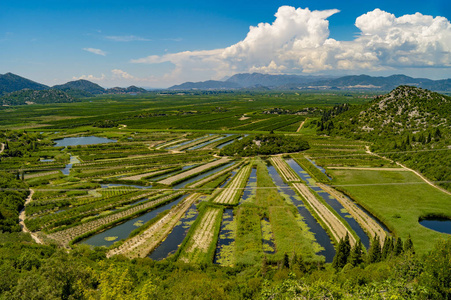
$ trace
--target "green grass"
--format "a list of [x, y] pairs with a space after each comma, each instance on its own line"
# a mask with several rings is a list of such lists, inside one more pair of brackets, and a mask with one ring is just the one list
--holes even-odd
[[330, 170], [334, 178], [333, 183], [370, 211], [388, 226], [395, 234], [400, 236], [404, 241], [410, 233], [416, 251], [420, 253], [425, 253], [431, 249], [437, 240], [450, 236], [426, 228], [419, 224], [419, 218], [430, 215], [439, 215], [451, 218], [451, 196], [448, 195], [428, 185], [412, 172], [408, 172], [352, 170]]

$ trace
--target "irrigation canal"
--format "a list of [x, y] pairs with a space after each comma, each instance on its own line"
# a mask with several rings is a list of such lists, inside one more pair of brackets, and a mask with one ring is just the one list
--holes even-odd
[[161, 260], [176, 252], [183, 241], [192, 224], [198, 216], [198, 212], [195, 204], [193, 204], [188, 210], [178, 223], [169, 234], [161, 244], [152, 251], [148, 257], [154, 260]]
[[182, 195], [176, 199], [176, 200], [159, 207], [151, 211], [120, 224], [104, 231], [96, 234], [80, 242], [80, 243], [87, 244], [93, 246], [104, 246], [109, 247], [115, 242], [121, 240], [126, 239], [133, 230], [141, 226], [145, 223], [153, 219], [160, 213], [177, 205], [180, 201], [186, 197], [186, 195]]
[[278, 173], [276, 169], [271, 165], [267, 165], [268, 171], [274, 182], [278, 188], [279, 192], [288, 196], [292, 202], [296, 207], [299, 213], [303, 218], [303, 220], [314, 234], [316, 240], [320, 246], [325, 249], [316, 254], [325, 256], [325, 262], [332, 262], [333, 258], [335, 255], [335, 249], [331, 242], [330, 238], [326, 232], [317, 221], [311, 214], [304, 204], [300, 198], [290, 186], [286, 184]]
[[314, 179], [310, 177], [310, 175], [297, 164], [295, 160], [291, 159], [287, 159], [286, 161], [289, 165], [304, 181], [308, 183], [309, 188], [310, 188], [314, 191], [331, 207], [347, 222], [357, 235], [360, 239], [363, 245], [368, 249], [370, 245], [370, 240], [368, 236], [362, 228], [357, 222], [335, 198], [328, 193], [323, 190], [314, 183], [316, 183]]

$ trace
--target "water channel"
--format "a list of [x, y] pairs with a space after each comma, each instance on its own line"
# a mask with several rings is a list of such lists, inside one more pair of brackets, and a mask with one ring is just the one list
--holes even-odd
[[93, 136], [85, 136], [81, 137], [71, 137], [60, 139], [54, 140], [55, 144], [56, 143], [55, 147], [65, 147], [69, 146], [86, 145], [100, 144], [107, 143], [114, 143], [118, 141], [116, 140]]
[[236, 162], [230, 162], [228, 163], [223, 165], [215, 168], [209, 171], [195, 176], [191, 178], [181, 182], [173, 186], [173, 189], [178, 190], [176, 189], [180, 189], [184, 187], [188, 184], [196, 181], [220, 171], [233, 165]]
[[183, 241], [192, 224], [196, 219], [198, 215], [198, 212], [195, 204], [193, 204], [165, 239], [154, 251], [149, 254], [148, 257], [154, 260], [161, 260], [166, 258], [170, 255], [175, 253], [178, 249], [180, 245]]
[[214, 263], [219, 264], [223, 266], [228, 266], [233, 265], [234, 261], [234, 250], [235, 234], [233, 209], [229, 208], [224, 210], [222, 220], [221, 226], [215, 252]]
[[309, 174], [298, 165], [295, 160], [291, 159], [287, 159], [286, 161], [290, 166], [301, 178], [303, 180], [308, 183], [309, 187], [317, 193], [320, 197], [324, 199], [326, 203], [330, 205], [350, 226], [355, 232], [360, 239], [363, 245], [368, 249], [370, 245], [370, 240], [368, 236], [362, 228], [357, 222], [346, 210], [335, 198], [328, 193], [323, 190], [315, 184], [315, 180], [311, 178]]
[[160, 213], [173, 207], [186, 197], [186, 195], [182, 195], [175, 200], [137, 217], [131, 219], [123, 223], [106, 230], [102, 232], [96, 234], [80, 242], [81, 243], [90, 245], [95, 246], [104, 246], [109, 247], [115, 242], [121, 240], [126, 239], [133, 230], [141, 226], [145, 223], [153, 219]]
[[330, 238], [326, 232], [308, 210], [300, 198], [290, 186], [285, 183], [276, 170], [272, 165], [267, 165], [268, 171], [271, 177], [278, 188], [279, 192], [288, 196], [291, 201], [296, 207], [299, 213], [303, 218], [303, 220], [314, 234], [316, 240], [320, 246], [325, 249], [316, 254], [325, 256], [325, 262], [332, 262], [333, 258], [335, 255], [335, 249], [332, 243]]

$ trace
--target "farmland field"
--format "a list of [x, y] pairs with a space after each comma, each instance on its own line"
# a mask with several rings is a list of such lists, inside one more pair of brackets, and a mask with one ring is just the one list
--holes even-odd
[[[27, 128], [27, 132], [19, 130], [4, 131], [0, 141], [18, 149], [28, 155], [2, 157], [0, 167], [24, 180], [33, 191], [32, 199], [26, 206], [24, 223], [33, 234], [49, 244], [54, 243], [67, 248], [75, 248], [84, 243], [105, 246], [109, 257], [121, 254], [131, 258], [147, 256], [156, 249], [155, 257], [195, 264], [219, 264], [225, 266], [255, 266], [261, 264], [275, 265], [287, 255], [291, 258], [300, 256], [309, 263], [330, 262], [341, 239], [349, 238], [351, 246], [366, 234], [365, 243], [367, 249], [374, 235], [384, 241], [386, 236], [412, 238], [416, 251], [424, 253], [430, 250], [434, 241], [447, 236], [419, 225], [419, 219], [432, 216], [451, 217], [450, 196], [430, 186], [413, 173], [384, 158], [369, 154], [366, 148], [372, 143], [341, 138], [315, 135], [316, 125], [324, 111], [334, 104], [365, 102], [356, 95], [310, 93], [306, 94], [286, 93], [224, 94], [206, 95], [201, 93], [184, 95], [150, 93], [130, 100], [126, 96], [98, 97], [93, 100], [69, 104], [36, 105], [11, 109], [7, 113], [0, 109], [0, 124], [5, 128]], [[220, 157], [220, 148], [244, 137], [270, 132], [275, 134], [300, 135], [308, 142], [309, 149], [298, 153], [281, 153], [273, 156], [239, 157]], [[62, 146], [54, 143], [57, 139], [98, 136], [98, 144]], [[113, 128], [99, 128], [91, 125], [97, 120], [111, 120], [121, 125]], [[181, 221], [191, 209], [200, 215], [180, 228]], [[169, 236], [171, 251], [159, 248]], [[27, 145], [20, 144], [18, 140], [28, 140]], [[95, 113], [101, 109], [102, 116]]]

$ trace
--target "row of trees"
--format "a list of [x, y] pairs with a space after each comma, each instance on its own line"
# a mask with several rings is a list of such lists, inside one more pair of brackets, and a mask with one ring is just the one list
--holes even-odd
[[360, 240], [351, 248], [349, 237], [347, 234], [345, 239], [341, 239], [338, 245], [336, 253], [332, 265], [337, 271], [349, 264], [354, 267], [358, 266], [363, 263], [370, 264], [380, 262], [384, 260], [402, 255], [404, 253], [414, 253], [414, 248], [410, 236], [408, 238], [404, 243], [400, 237], [396, 238], [392, 237], [386, 237], [382, 247], [378, 236], [374, 236], [372, 240], [371, 245], [367, 253], [364, 252], [364, 249]]

